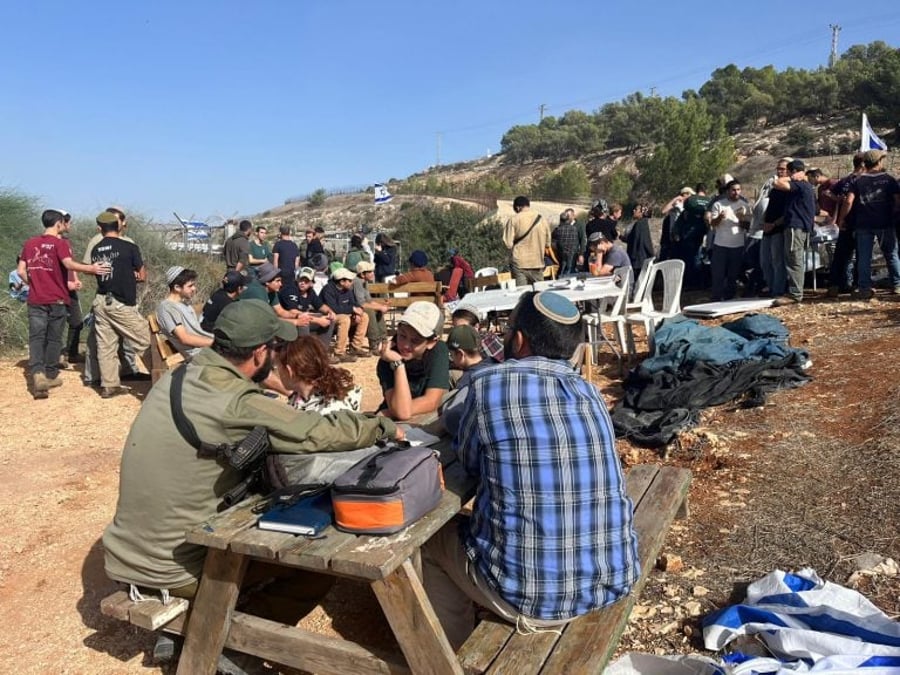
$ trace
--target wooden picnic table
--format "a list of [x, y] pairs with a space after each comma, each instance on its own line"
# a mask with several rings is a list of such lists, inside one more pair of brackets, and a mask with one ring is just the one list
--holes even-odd
[[[438, 507], [408, 528], [391, 536], [356, 536], [328, 527], [321, 538], [312, 539], [256, 528], [255, 500], [242, 502], [187, 533], [187, 541], [209, 548], [199, 588], [185, 627], [185, 640], [177, 671], [179, 675], [213, 675], [219, 653], [226, 647], [255, 655], [285, 665], [318, 673], [413, 673], [459, 674], [463, 672], [420, 582], [420, 547], [457, 513], [474, 492], [474, 480], [467, 476], [451, 450], [448, 438], [438, 445], [444, 470], [446, 489]], [[250, 559], [353, 579], [370, 583], [406, 659], [406, 663], [386, 660], [358, 643], [313, 632], [235, 611], [235, 604]]]

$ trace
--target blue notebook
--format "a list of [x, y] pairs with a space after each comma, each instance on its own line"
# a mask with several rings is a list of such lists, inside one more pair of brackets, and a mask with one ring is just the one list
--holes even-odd
[[259, 529], [306, 535], [316, 535], [332, 524], [332, 513], [330, 493], [324, 493], [302, 499], [293, 504], [285, 506], [276, 506], [261, 516], [258, 522]]

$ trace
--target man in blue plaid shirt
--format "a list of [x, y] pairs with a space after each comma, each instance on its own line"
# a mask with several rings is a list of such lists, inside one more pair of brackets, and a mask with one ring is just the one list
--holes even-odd
[[600, 392], [573, 370], [568, 361], [583, 338], [580, 313], [568, 299], [554, 292], [525, 293], [511, 316], [505, 340], [506, 361], [475, 373], [463, 408], [456, 448], [467, 472], [480, 478], [471, 517], [451, 522], [424, 546], [423, 571], [425, 588], [453, 647], [458, 649], [474, 628], [474, 603], [488, 608], [524, 632], [552, 630], [576, 617], [608, 605], [626, 595], [640, 575], [636, 535], [632, 526], [633, 506], [625, 493], [625, 484], [615, 447], [611, 422]]

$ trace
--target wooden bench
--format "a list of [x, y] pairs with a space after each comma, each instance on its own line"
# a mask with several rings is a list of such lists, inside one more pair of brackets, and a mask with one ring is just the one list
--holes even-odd
[[155, 384], [165, 371], [171, 369], [185, 361], [185, 357], [161, 331], [157, 318], [155, 314], [148, 314], [147, 319], [151, 335], [150, 358], [151, 363], [150, 367], [151, 383]]
[[586, 675], [600, 673], [614, 652], [635, 601], [654, 566], [673, 518], [687, 516], [687, 496], [691, 480], [691, 473], [685, 469], [652, 465], [636, 465], [627, 474], [627, 492], [635, 505], [635, 526], [639, 539], [640, 577], [627, 597], [604, 609], [581, 617], [567, 624], [560, 635], [551, 632], [526, 635], [517, 634], [515, 627], [493, 618], [483, 620], [457, 653], [463, 670], [468, 675], [484, 673], [514, 673], [518, 675], [540, 674], [549, 675], [582, 673]]
[[383, 301], [391, 306], [390, 318], [392, 327], [396, 320], [396, 314], [401, 312], [415, 301], [431, 301], [439, 307], [443, 307], [443, 287], [440, 281], [433, 282], [412, 282], [396, 286], [392, 286], [386, 283], [370, 283], [367, 287], [374, 300]]

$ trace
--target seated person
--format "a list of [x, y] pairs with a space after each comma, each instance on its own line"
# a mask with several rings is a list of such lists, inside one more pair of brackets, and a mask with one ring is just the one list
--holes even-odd
[[299, 270], [295, 286], [288, 288], [283, 287], [279, 292], [279, 299], [283, 307], [289, 310], [299, 310], [297, 325], [300, 335], [313, 335], [318, 337], [326, 349], [330, 348], [331, 341], [334, 330], [334, 313], [321, 299], [314, 286], [315, 271], [308, 267], [304, 267]]
[[413, 416], [436, 411], [444, 395], [449, 389], [449, 355], [446, 343], [439, 339], [438, 332], [443, 328], [443, 312], [432, 302], [416, 301], [407, 308], [399, 321], [397, 334], [392, 340], [383, 342], [376, 371], [385, 398], [378, 411], [396, 420], [408, 420]]
[[484, 606], [525, 633], [552, 631], [576, 617], [613, 603], [628, 594], [639, 575], [637, 539], [633, 526], [633, 505], [627, 496], [610, 418], [599, 390], [571, 369], [568, 361], [583, 338], [580, 313], [571, 301], [554, 292], [525, 292], [512, 314], [506, 338], [506, 361], [472, 374], [454, 447], [465, 470], [478, 479], [472, 517], [450, 521], [423, 548], [423, 585], [454, 650], [459, 648], [474, 628], [475, 605]]
[[611, 275], [614, 269], [621, 267], [631, 267], [631, 263], [625, 250], [619, 246], [617, 246], [600, 231], [591, 234], [589, 238], [589, 270], [593, 276], [604, 276]]
[[[241, 482], [245, 475], [225, 462], [201, 458], [175, 425], [170, 398], [173, 372], [184, 373], [182, 400], [184, 415], [191, 421], [200, 440], [210, 444], [235, 444], [244, 438], [255, 424], [266, 428], [273, 452], [295, 454], [341, 451], [366, 447], [381, 439], [404, 438], [403, 431], [385, 416], [369, 417], [344, 410], [325, 415], [295, 411], [264, 395], [258, 384], [266, 378], [285, 345], [297, 339], [297, 327], [276, 317], [271, 307], [259, 300], [242, 300], [226, 306], [215, 324], [213, 347], [205, 349], [179, 370], [167, 372], [151, 389], [136, 416], [123, 449], [116, 512], [102, 539], [107, 576], [142, 592], [166, 590], [171, 596], [191, 598], [196, 594], [207, 550], [204, 546], [186, 543], [185, 532], [200, 525], [216, 514], [223, 495]], [[269, 604], [265, 617], [294, 626], [330, 586], [330, 580], [308, 572], [277, 568], [279, 574], [290, 575], [269, 596], [278, 601]], [[272, 577], [273, 567], [251, 560], [245, 582]]]
[[197, 290], [196, 286], [197, 272], [180, 266], [174, 266], [167, 269], [166, 277], [169, 293], [157, 308], [156, 314], [160, 329], [179, 351], [187, 356], [192, 356], [198, 353], [201, 348], [211, 346], [213, 342], [212, 334], [203, 329], [191, 302]]
[[409, 271], [405, 273], [397, 275], [394, 280], [390, 282], [389, 287], [394, 287], [413, 282], [434, 282], [435, 278], [433, 273], [428, 267], [428, 257], [422, 250], [414, 250], [411, 254], [408, 260], [410, 267]]
[[[243, 294], [243, 299], [255, 299], [264, 301], [271, 306], [278, 317], [291, 322], [299, 328], [310, 326], [311, 317], [297, 307], [287, 308], [282, 302], [280, 294], [283, 284], [283, 280], [281, 276], [281, 271], [269, 262], [265, 262], [256, 267], [256, 278], [249, 279]], [[334, 313], [328, 310], [329, 315]]]
[[339, 410], [361, 411], [362, 388], [354, 384], [352, 375], [348, 370], [330, 365], [327, 352], [319, 340], [306, 334], [286, 346], [277, 362], [277, 368], [282, 381], [287, 388], [293, 392], [287, 402], [296, 409], [304, 411], [325, 414]]
[[201, 328], [206, 332], [211, 334], [216, 320], [225, 306], [238, 299], [245, 287], [246, 280], [243, 274], [232, 270], [225, 273], [221, 283], [221, 287], [212, 294], [204, 306], [200, 322]]
[[332, 273], [332, 281], [322, 290], [322, 300], [334, 314], [337, 334], [334, 357], [342, 362], [354, 362], [357, 356], [369, 356], [370, 352], [367, 346], [367, 334], [369, 319], [358, 303], [352, 287], [356, 274], [341, 265]]
[[450, 356], [451, 368], [462, 373], [455, 383], [455, 387], [444, 400], [439, 409], [440, 418], [444, 430], [455, 437], [459, 426], [459, 421], [468, 390], [469, 381], [474, 373], [497, 362], [483, 356], [481, 350], [481, 340], [474, 328], [466, 324], [462, 324], [451, 329], [447, 339], [447, 344]]
[[357, 276], [353, 282], [353, 290], [358, 304], [369, 318], [367, 335], [370, 353], [375, 356], [387, 332], [387, 328], [384, 316], [391, 308], [386, 299], [375, 300], [368, 289], [368, 284], [374, 282], [375, 275], [374, 271], [375, 267], [374, 263], [367, 261], [360, 261], [356, 268]]
[[498, 335], [490, 331], [484, 332], [479, 331], [480, 325], [480, 321], [477, 313], [472, 308], [468, 307], [463, 303], [451, 314], [451, 323], [452, 327], [463, 325], [468, 325], [474, 328], [479, 334], [481, 341], [481, 350], [484, 357], [495, 362], [503, 362], [504, 358], [504, 346], [502, 341]]

